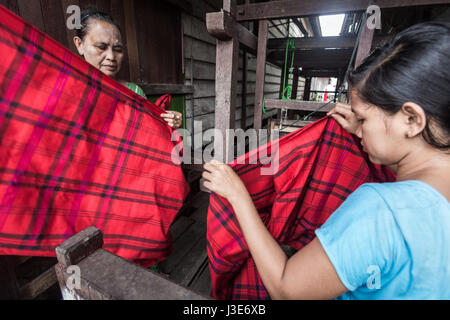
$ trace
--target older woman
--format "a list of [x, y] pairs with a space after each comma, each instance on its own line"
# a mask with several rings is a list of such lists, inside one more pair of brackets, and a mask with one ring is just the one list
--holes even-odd
[[[120, 70], [122, 63], [124, 54], [122, 38], [120, 28], [118, 24], [113, 18], [106, 14], [95, 10], [83, 12], [81, 16], [81, 28], [77, 30], [77, 34], [73, 39], [76, 47], [80, 55], [89, 63], [110, 77], [115, 78]], [[167, 113], [162, 114], [162, 118], [174, 129], [178, 129], [182, 123], [182, 114], [175, 111], [167, 111]], [[121, 84], [145, 98], [146, 97], [142, 89], [134, 83], [118, 80]]]
[[450, 291], [450, 96], [450, 23], [427, 23], [414, 26], [397, 35], [395, 39], [373, 53], [350, 77], [352, 92], [351, 106], [339, 105], [330, 114], [348, 130], [359, 137], [372, 162], [396, 168], [397, 181], [393, 183], [372, 183], [363, 185], [353, 193], [316, 233], [315, 239], [289, 259], [267, 230], [260, 218], [243, 183], [230, 167], [215, 161], [205, 165], [205, 187], [227, 199], [233, 207], [248, 246], [264, 284], [272, 298], [291, 299], [329, 299], [338, 297], [348, 299], [450, 299]]

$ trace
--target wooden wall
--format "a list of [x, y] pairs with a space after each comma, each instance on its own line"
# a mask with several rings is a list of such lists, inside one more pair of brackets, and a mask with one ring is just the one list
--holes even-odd
[[[191, 78], [191, 61], [192, 63], [192, 70], [193, 82], [195, 90], [194, 99], [194, 120], [203, 122], [203, 131], [214, 127], [215, 91], [215, 81], [216, 39], [209, 35], [206, 29], [206, 13], [220, 11], [223, 1], [221, 0], [188, 0], [192, 3], [193, 13], [182, 13], [182, 22], [184, 33], [185, 84], [190, 84]], [[256, 76], [256, 57], [247, 53], [247, 68], [248, 72], [247, 76], [246, 115], [246, 127], [250, 127], [253, 123], [254, 107], [255, 80]], [[281, 68], [268, 63], [266, 70], [265, 97], [268, 99], [277, 99], [279, 95], [281, 74]], [[238, 86], [237, 91], [238, 93], [236, 111], [236, 128], [241, 128], [242, 110], [242, 90], [243, 68], [244, 63], [243, 58], [243, 52], [241, 49], [239, 61]], [[187, 122], [187, 126], [190, 131], [192, 115], [190, 98], [186, 102]], [[276, 111], [270, 111], [264, 115], [265, 119], [276, 114]]]
[[67, 7], [71, 5], [77, 5], [83, 10], [94, 8], [109, 14], [121, 25], [123, 40], [127, 48], [123, 65], [118, 78], [129, 81], [151, 83], [183, 83], [181, 32], [181, 12], [174, 6], [164, 1], [130, 0], [0, 0], [0, 3], [58, 41], [65, 46], [76, 52], [73, 42], [75, 31], [66, 28], [66, 20], [71, 15], [67, 13]]

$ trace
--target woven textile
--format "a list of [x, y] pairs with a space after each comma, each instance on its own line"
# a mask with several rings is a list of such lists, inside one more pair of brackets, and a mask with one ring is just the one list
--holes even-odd
[[[351, 135], [332, 119], [327, 117], [246, 155], [241, 159], [236, 160], [231, 166], [244, 182], [267, 229], [280, 245], [287, 245], [299, 250], [315, 238], [314, 233], [353, 191], [365, 182], [382, 182], [395, 180], [394, 174], [387, 168], [371, 164], [361, 147], [357, 137]], [[207, 221], [207, 247], [212, 285], [212, 297], [219, 299], [269, 299], [268, 294], [264, 287], [248, 249], [233, 210], [228, 201], [215, 194], [211, 194]], [[270, 155], [273, 161], [264, 163], [251, 161], [257, 157], [256, 152], [260, 155]], [[271, 166], [275, 169], [272, 174], [262, 173], [261, 168], [267, 169]]]
[[169, 228], [188, 193], [188, 186], [180, 166], [172, 161], [171, 154], [174, 144], [171, 140], [171, 128], [159, 117], [164, 110], [145, 100], [99, 71], [43, 33], [0, 6], [0, 215], [0, 255], [55, 256], [55, 247], [71, 236], [92, 225], [104, 232], [105, 249], [144, 266], [149, 266], [163, 259], [170, 253], [171, 247]]

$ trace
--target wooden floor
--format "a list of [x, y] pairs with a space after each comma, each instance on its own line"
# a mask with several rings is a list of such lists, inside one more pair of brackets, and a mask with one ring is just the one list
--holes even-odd
[[199, 293], [208, 296], [210, 295], [211, 285], [206, 248], [206, 218], [209, 202], [209, 193], [202, 192], [200, 191], [189, 200], [189, 209], [182, 210], [170, 229], [174, 243], [173, 242], [174, 249], [170, 256], [164, 261], [159, 264], [160, 271], [174, 281]]

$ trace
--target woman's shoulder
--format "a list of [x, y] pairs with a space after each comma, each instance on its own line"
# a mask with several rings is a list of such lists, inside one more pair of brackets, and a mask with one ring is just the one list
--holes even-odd
[[376, 193], [380, 200], [384, 201], [392, 208], [399, 209], [407, 207], [412, 208], [427, 208], [431, 206], [435, 206], [437, 204], [446, 206], [450, 206], [450, 204], [445, 197], [434, 188], [427, 183], [417, 180], [409, 180], [407, 181], [401, 181], [389, 183], [368, 183], [363, 185], [359, 188], [361, 192], [367, 193], [371, 190]]

